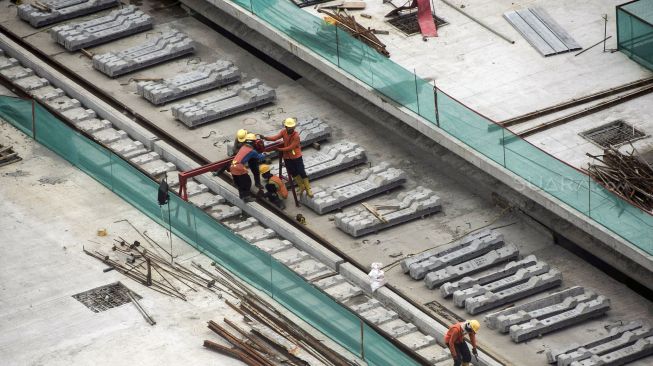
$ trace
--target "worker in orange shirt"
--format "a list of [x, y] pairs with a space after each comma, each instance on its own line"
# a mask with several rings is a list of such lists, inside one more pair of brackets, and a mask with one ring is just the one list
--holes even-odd
[[250, 196], [251, 184], [251, 180], [246, 165], [250, 159], [257, 159], [261, 161], [265, 160], [265, 155], [257, 151], [254, 147], [256, 140], [256, 135], [252, 133], [248, 133], [243, 144], [241, 146], [229, 166], [229, 171], [233, 178], [238, 190], [240, 198], [247, 202], [253, 200]]
[[277, 149], [282, 153], [282, 157], [285, 163], [289, 176], [293, 178], [298, 186], [300, 195], [305, 191], [308, 197], [313, 197], [309, 180], [306, 174], [302, 157], [299, 133], [295, 130], [296, 122], [296, 118], [286, 118], [283, 123], [285, 128], [275, 135], [262, 137], [268, 141], [276, 141], [283, 138], [283, 146]]
[[472, 353], [477, 357], [476, 334], [480, 328], [480, 323], [476, 320], [469, 320], [451, 325], [444, 337], [445, 344], [448, 346], [454, 361], [454, 366], [469, 366], [471, 362], [471, 355], [468, 347], [465, 341], [465, 334], [469, 335], [469, 339], [472, 345]]
[[260, 164], [260, 172], [264, 180], [264, 186], [266, 190], [265, 195], [271, 202], [281, 209], [285, 209], [285, 205], [284, 201], [288, 196], [288, 191], [285, 184], [279, 176], [272, 174], [270, 170], [270, 166], [266, 164]]

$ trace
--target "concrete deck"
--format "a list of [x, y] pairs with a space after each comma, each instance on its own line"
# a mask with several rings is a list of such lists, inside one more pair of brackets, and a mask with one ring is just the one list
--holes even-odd
[[[378, 261], [387, 264], [409, 254], [446, 243], [471, 231], [485, 226], [499, 227], [509, 241], [518, 245], [523, 254], [535, 254], [561, 270], [565, 275], [563, 286], [583, 284], [612, 299], [614, 308], [607, 317], [584, 323], [571, 329], [554, 333], [537, 340], [518, 345], [512, 344], [508, 337], [489, 331], [482, 332], [481, 343], [501, 354], [509, 363], [526, 366], [543, 364], [545, 357], [541, 352], [545, 346], [556, 347], [603, 330], [602, 326], [615, 321], [652, 317], [651, 303], [560, 247], [556, 246], [547, 230], [520, 214], [507, 211], [490, 200], [487, 193], [493, 187], [477, 187], [472, 179], [424, 155], [424, 151], [413, 146], [414, 142], [401, 135], [380, 126], [358, 111], [349, 108], [304, 79], [294, 81], [178, 10], [166, 10], [163, 15], [152, 13], [156, 20], [155, 32], [171, 25], [187, 33], [198, 42], [197, 55], [202, 61], [211, 62], [219, 58], [232, 60], [248, 76], [259, 78], [276, 89], [279, 100], [274, 106], [236, 116], [192, 130], [173, 120], [166, 107], [154, 107], [136, 95], [136, 85], [128, 79], [136, 77], [171, 76], [193, 64], [192, 59], [185, 58], [112, 80], [93, 70], [89, 59], [65, 52], [42, 33], [27, 36], [34, 31], [10, 14], [5, 13], [0, 21], [84, 77], [98, 85], [118, 99], [198, 151], [208, 159], [215, 160], [226, 156], [226, 142], [232, 139], [235, 131], [243, 126], [253, 131], [278, 126], [287, 115], [320, 117], [328, 122], [334, 130], [333, 141], [352, 140], [364, 147], [372, 164], [384, 160], [407, 171], [409, 178], [408, 188], [420, 185], [432, 189], [442, 197], [443, 212], [423, 219], [355, 240], [338, 230], [327, 215], [319, 217], [306, 209], [287, 209], [289, 216], [299, 212], [307, 217], [309, 226], [363, 265]], [[422, 282], [416, 283], [394, 267], [385, 273], [389, 281], [421, 304], [435, 300], [461, 316], [465, 316], [464, 312], [455, 309], [450, 301], [441, 299], [438, 291], [428, 290]], [[121, 49], [142, 41], [146, 34], [140, 34], [90, 50], [94, 52], [104, 52], [112, 48]], [[327, 185], [357, 173], [355, 169], [319, 180], [316, 184]]]

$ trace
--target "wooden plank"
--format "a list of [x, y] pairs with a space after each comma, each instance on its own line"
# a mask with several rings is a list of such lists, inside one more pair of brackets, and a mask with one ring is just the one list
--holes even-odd
[[556, 53], [568, 52], [569, 50], [565, 44], [546, 26], [528, 9], [517, 10], [518, 15], [550, 46], [554, 49]]
[[531, 12], [546, 26], [556, 35], [558, 39], [565, 44], [570, 51], [578, 50], [582, 48], [548, 13], [544, 9], [537, 7], [533, 7], [535, 8], [530, 8]]
[[541, 54], [545, 57], [555, 53], [555, 50], [542, 39], [514, 10], [510, 12], [504, 13], [504, 17], [527, 41], [532, 46]]
[[387, 220], [373, 207], [369, 204], [364, 202], [360, 203], [373, 215], [382, 222], [387, 224]]

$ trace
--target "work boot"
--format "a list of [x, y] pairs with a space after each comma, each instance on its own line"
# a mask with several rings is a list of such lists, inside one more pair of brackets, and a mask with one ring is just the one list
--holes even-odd
[[469, 366], [472, 365], [468, 362], [464, 362], [463, 361], [462, 366]]
[[311, 190], [310, 183], [308, 178], [303, 178], [303, 182], [304, 188], [309, 198], [313, 198], [313, 194]]
[[298, 188], [298, 193], [297, 191], [298, 196], [301, 196], [305, 189], [303, 180], [302, 179], [300, 175], [293, 177], [295, 182], [296, 183]]

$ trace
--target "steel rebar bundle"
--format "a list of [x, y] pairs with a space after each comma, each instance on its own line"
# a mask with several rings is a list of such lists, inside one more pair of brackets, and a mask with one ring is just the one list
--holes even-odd
[[624, 153], [613, 147], [604, 149], [604, 155], [592, 155], [588, 153], [586, 154], [600, 163], [590, 163], [587, 169], [582, 169], [604, 186], [610, 191], [623, 197], [648, 212], [653, 212], [653, 168], [645, 161], [637, 155], [635, 149], [628, 153]]
[[336, 26], [350, 33], [353, 37], [362, 41], [367, 44], [378, 52], [387, 57], [391, 57], [389, 53], [386, 49], [386, 45], [379, 40], [375, 35], [376, 30], [371, 28], [366, 28], [355, 20], [354, 16], [349, 15], [344, 12], [330, 12], [323, 9], [318, 9], [318, 12], [325, 14], [336, 21]]

